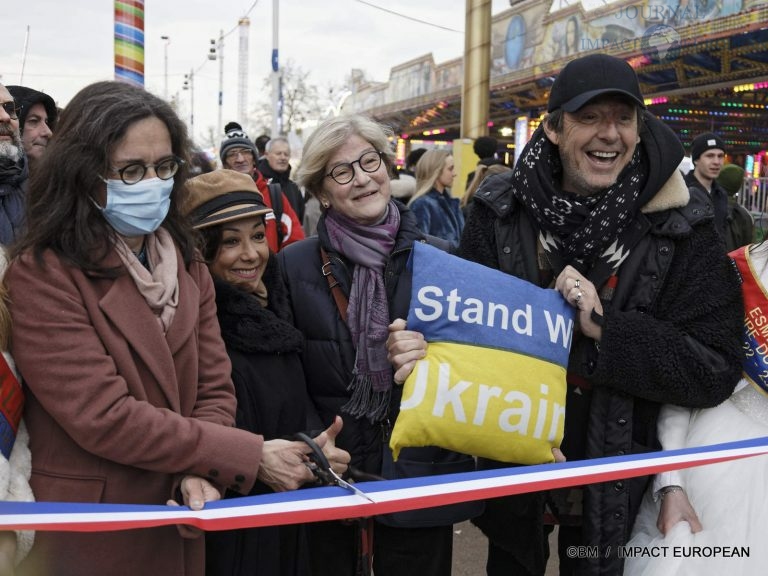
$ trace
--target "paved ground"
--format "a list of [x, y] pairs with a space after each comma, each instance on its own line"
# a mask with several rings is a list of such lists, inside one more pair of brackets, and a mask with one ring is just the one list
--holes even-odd
[[[465, 522], [454, 526], [454, 543], [452, 576], [484, 576], [487, 553], [487, 540], [478, 529], [469, 522]], [[557, 553], [551, 558], [547, 568], [546, 576], [558, 576], [558, 570]], [[550, 550], [556, 550], [555, 530], [550, 537]]]

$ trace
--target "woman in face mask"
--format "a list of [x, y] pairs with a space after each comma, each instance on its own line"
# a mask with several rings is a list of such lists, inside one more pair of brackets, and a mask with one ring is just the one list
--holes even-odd
[[[60, 131], [50, 145], [30, 189], [26, 235], [16, 244], [6, 277], [13, 321], [12, 350], [27, 388], [26, 413], [32, 456], [32, 486], [38, 501], [59, 501], [152, 504], [182, 503], [199, 510], [227, 489], [247, 495], [257, 479], [276, 491], [294, 489], [315, 478], [304, 463], [310, 448], [301, 442], [270, 440], [234, 427], [235, 402], [230, 363], [217, 323], [212, 280], [206, 266], [196, 258], [190, 229], [178, 209], [185, 190], [186, 129], [168, 103], [139, 88], [118, 82], [100, 82], [86, 87], [74, 97], [60, 118]], [[204, 538], [186, 527], [168, 527], [101, 533], [41, 532], [19, 573], [202, 575], [204, 568]], [[323, 447], [335, 430], [316, 437]]]

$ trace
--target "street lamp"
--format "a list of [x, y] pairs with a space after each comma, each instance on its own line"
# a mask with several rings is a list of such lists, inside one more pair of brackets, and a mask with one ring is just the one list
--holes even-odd
[[218, 126], [217, 133], [221, 134], [223, 95], [223, 37], [224, 39], [223, 31], [220, 31], [220, 33], [218, 44], [216, 39], [210, 39], [210, 43], [208, 56], [208, 60], [214, 61], [219, 60], [219, 77], [218, 100]]
[[183, 90], [190, 90], [190, 137], [194, 142], [194, 69], [191, 69], [189, 74], [185, 74], [185, 80], [183, 86]]
[[165, 41], [164, 48], [164, 96], [167, 102], [168, 98], [168, 46], [170, 43], [170, 38], [166, 35], [162, 35], [161, 39]]
[[223, 80], [224, 58], [223, 48], [224, 46], [224, 35], [223, 30], [220, 30], [220, 34], [217, 46], [217, 51], [219, 66], [219, 79], [218, 102], [218, 113], [217, 134], [222, 134], [223, 94]]

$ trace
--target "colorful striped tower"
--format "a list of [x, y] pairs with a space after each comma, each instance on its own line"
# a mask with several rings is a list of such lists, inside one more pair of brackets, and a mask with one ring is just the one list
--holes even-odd
[[144, 83], [144, 0], [116, 0], [114, 4], [115, 19], [114, 30], [115, 62], [115, 79], [143, 87]]

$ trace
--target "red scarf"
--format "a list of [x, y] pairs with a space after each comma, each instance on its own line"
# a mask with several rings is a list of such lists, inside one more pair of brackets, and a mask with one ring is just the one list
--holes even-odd
[[24, 400], [22, 388], [13, 371], [6, 360], [3, 354], [0, 354], [0, 452], [9, 460], [22, 415]]

